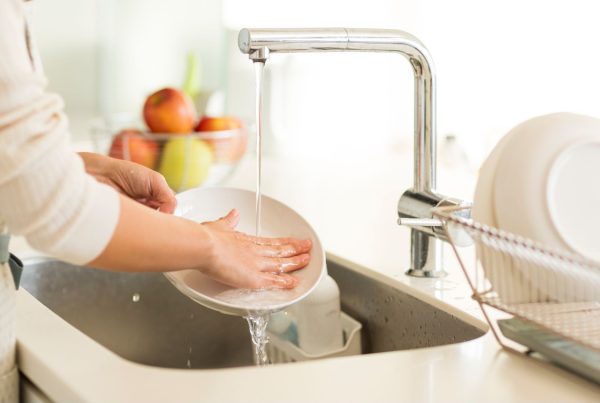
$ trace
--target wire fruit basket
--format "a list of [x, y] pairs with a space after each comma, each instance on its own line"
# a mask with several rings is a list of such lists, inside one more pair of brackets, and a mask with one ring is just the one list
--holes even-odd
[[[458, 215], [465, 207], [439, 207], [433, 214], [444, 223], [453, 250], [473, 292], [472, 298], [477, 301], [496, 339], [502, 347], [508, 350], [528, 353], [532, 351], [505, 339], [496, 322], [492, 320], [486, 308], [492, 307], [511, 315], [528, 325], [532, 325], [573, 345], [583, 347], [592, 354], [600, 353], [600, 265], [572, 254], [556, 251], [522, 237], [481, 224]], [[466, 251], [457, 247], [452, 234], [465, 233], [474, 241], [477, 258], [473, 264], [467, 264]]]
[[137, 163], [161, 173], [174, 191], [181, 192], [195, 187], [216, 185], [222, 183], [232, 174], [247, 150], [248, 134], [244, 125], [233, 129], [195, 132], [183, 134], [155, 133], [147, 132], [142, 123], [130, 117], [117, 115], [113, 117], [95, 119], [91, 124], [91, 137], [96, 152]]

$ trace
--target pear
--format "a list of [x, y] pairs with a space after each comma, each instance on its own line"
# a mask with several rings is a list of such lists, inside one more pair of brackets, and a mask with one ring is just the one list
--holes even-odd
[[200, 186], [206, 179], [209, 173], [210, 167], [213, 161], [213, 156], [211, 147], [201, 140], [193, 137], [175, 137], [167, 142], [164, 147], [160, 164], [159, 171], [165, 178], [169, 186], [176, 191], [182, 191], [194, 187]]

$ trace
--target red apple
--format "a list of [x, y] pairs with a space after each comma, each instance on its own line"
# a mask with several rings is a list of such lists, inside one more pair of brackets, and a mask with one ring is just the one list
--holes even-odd
[[136, 129], [126, 129], [121, 131], [114, 137], [110, 148], [109, 155], [114, 158], [129, 160], [140, 164], [152, 169], [154, 168], [156, 163], [159, 152], [159, 148], [157, 143], [151, 140], [141, 137], [141, 132]]
[[194, 130], [198, 132], [225, 131], [230, 130], [237, 130], [231, 136], [225, 137], [204, 138], [213, 149], [215, 156], [215, 160], [228, 163], [235, 162], [241, 158], [246, 150], [248, 139], [248, 134], [241, 120], [235, 117], [211, 117], [205, 116], [200, 121]]
[[165, 88], [154, 93], [147, 98], [143, 108], [143, 115], [146, 123], [152, 132], [159, 133], [184, 134], [192, 132], [196, 119], [196, 112], [192, 100], [180, 90], [172, 88]]
[[214, 117], [204, 116], [197, 125], [194, 130], [198, 132], [203, 131], [221, 131], [242, 128], [243, 124], [241, 120], [235, 117]]

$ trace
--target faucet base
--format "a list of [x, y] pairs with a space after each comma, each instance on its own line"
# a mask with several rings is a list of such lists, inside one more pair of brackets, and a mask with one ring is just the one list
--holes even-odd
[[443, 270], [442, 264], [443, 260], [443, 245], [441, 241], [419, 230], [413, 228], [411, 231], [411, 262], [412, 266], [405, 274], [415, 277], [437, 278], [446, 276], [447, 273]]
[[445, 270], [441, 269], [433, 271], [429, 270], [417, 269], [413, 269], [411, 268], [405, 272], [405, 274], [412, 277], [429, 278], [441, 278], [447, 276], [448, 273]]

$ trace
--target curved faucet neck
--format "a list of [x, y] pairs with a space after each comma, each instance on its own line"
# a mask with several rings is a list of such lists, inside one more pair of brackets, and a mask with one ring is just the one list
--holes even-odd
[[285, 53], [339, 51], [382, 52], [395, 52], [404, 55], [412, 65], [414, 76], [414, 192], [433, 192], [436, 186], [436, 86], [433, 62], [425, 46], [415, 36], [400, 30], [343, 28], [334, 28], [314, 29], [244, 29], [239, 32], [238, 44], [241, 51], [248, 54], [253, 61], [266, 61], [272, 53]]

